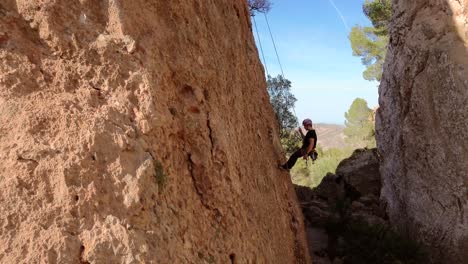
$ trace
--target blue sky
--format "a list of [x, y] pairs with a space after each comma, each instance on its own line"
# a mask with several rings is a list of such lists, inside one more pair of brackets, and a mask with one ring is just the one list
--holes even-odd
[[[362, 74], [364, 67], [361, 63], [360, 58], [353, 56], [348, 38], [349, 28], [357, 24], [366, 25], [370, 23], [361, 11], [364, 0], [271, 0], [274, 8], [268, 13], [268, 19], [271, 26], [285, 75], [292, 83], [292, 91], [298, 100], [296, 104], [296, 111], [299, 119], [310, 117], [314, 122], [344, 124], [344, 114], [348, 109], [354, 99], [358, 97], [365, 99], [371, 108], [378, 104], [378, 83], [364, 80]], [[255, 17], [266, 59], [266, 64], [270, 75], [274, 76], [281, 73], [270, 37], [264, 16], [260, 14]], [[343, 15], [346, 25], [330, 2], [334, 3]], [[254, 30], [255, 37], [258, 45], [258, 39]]]

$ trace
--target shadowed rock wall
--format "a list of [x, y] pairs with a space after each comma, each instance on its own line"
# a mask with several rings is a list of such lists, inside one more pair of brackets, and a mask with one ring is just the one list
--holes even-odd
[[413, 1], [395, 0], [390, 42], [383, 78], [379, 89], [380, 103], [376, 124], [378, 147], [384, 159], [381, 168], [383, 189], [382, 193], [391, 221], [402, 229], [430, 246], [434, 262], [441, 263], [461, 263], [468, 258], [468, 106], [468, 2], [451, 0], [437, 1], [417, 0]]
[[0, 263], [309, 263], [303, 229], [303, 221], [289, 177], [277, 170], [275, 165], [282, 157], [273, 114], [268, 98], [264, 76], [252, 35], [248, 9], [245, 2], [240, 0], [199, 1], [55, 0], [5, 0], [0, 2], [0, 191]]

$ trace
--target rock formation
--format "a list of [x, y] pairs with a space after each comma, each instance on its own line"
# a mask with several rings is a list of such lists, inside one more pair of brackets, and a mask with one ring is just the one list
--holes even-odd
[[[379, 229], [385, 232], [389, 227], [386, 215], [379, 202], [380, 184], [379, 161], [376, 148], [371, 150], [356, 150], [351, 157], [342, 161], [339, 165], [335, 174], [330, 173], [326, 175], [318, 186], [312, 190], [307, 187], [296, 186], [296, 190], [303, 212], [313, 260], [316, 264], [343, 263], [384, 263], [384, 260], [390, 263], [398, 261], [405, 264], [408, 259], [402, 259], [403, 254], [398, 255], [389, 248], [381, 252], [376, 248], [364, 242], [383, 240], [376, 236], [364, 234], [370, 230]], [[358, 252], [352, 249], [352, 244], [359, 244], [361, 248]], [[355, 227], [364, 228], [363, 232], [352, 232]], [[349, 236], [354, 236], [351, 240]]]
[[288, 175], [278, 171], [275, 165], [282, 157], [273, 114], [268, 98], [264, 76], [252, 35], [249, 14], [245, 1], [219, 0], [215, 1], [79, 0], [1, 0], [0, 8], [0, 263], [309, 263], [301, 214]]
[[435, 1], [417, 0], [411, 1], [395, 0], [393, 19], [391, 26], [390, 43], [382, 82], [379, 89], [380, 101], [376, 124], [378, 148], [383, 158], [381, 170], [383, 181], [382, 197], [386, 203], [391, 222], [407, 233], [430, 246], [433, 261], [437, 263], [462, 263], [468, 259], [468, 106], [468, 2], [452, 0]]

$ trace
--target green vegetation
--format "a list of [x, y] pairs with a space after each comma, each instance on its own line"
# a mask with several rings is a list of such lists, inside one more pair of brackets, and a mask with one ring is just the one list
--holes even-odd
[[292, 132], [298, 123], [297, 119], [293, 113], [294, 104], [297, 100], [291, 92], [291, 82], [280, 75], [276, 77], [267, 76], [267, 90], [270, 98], [270, 102], [272, 106], [276, 116], [280, 133], [280, 139], [284, 149], [289, 154], [299, 147], [300, 139]]
[[361, 57], [362, 62], [367, 68], [363, 74], [364, 79], [371, 81], [381, 81], [383, 69], [389, 38], [388, 25], [391, 18], [391, 0], [366, 0], [363, 6], [364, 13], [374, 25], [371, 27], [367, 27], [357, 26], [353, 27], [349, 36], [353, 53], [353, 55]]
[[388, 26], [391, 19], [392, 11], [391, 0], [366, 0], [363, 5], [363, 9], [364, 13], [369, 19], [372, 23], [378, 35], [388, 35]]
[[367, 103], [364, 99], [358, 98], [353, 101], [353, 102], [348, 111], [345, 115], [346, 120], [345, 123], [346, 128], [344, 129], [345, 139], [346, 142], [355, 147], [362, 147], [373, 148], [376, 146], [375, 133], [375, 125], [373, 119], [373, 110], [369, 108]]
[[165, 186], [167, 180], [167, 176], [165, 175], [164, 170], [162, 165], [159, 161], [155, 161], [155, 175], [156, 182], [161, 188]]
[[348, 158], [352, 153], [354, 149], [350, 147], [340, 148], [334, 148], [323, 150], [319, 147], [317, 147], [317, 151], [319, 156], [313, 165], [311, 160], [308, 161], [308, 167], [304, 159], [299, 159], [295, 166], [291, 171], [291, 175], [293, 183], [295, 184], [312, 188], [317, 186], [328, 172], [335, 173], [337, 167], [340, 162], [344, 159]]

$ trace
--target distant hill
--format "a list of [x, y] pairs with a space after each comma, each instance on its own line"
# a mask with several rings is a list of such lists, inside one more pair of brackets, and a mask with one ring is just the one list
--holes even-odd
[[318, 139], [318, 145], [325, 149], [334, 148], [340, 148], [348, 145], [344, 142], [344, 136], [343, 129], [346, 127], [342, 125], [330, 124], [318, 123], [313, 125], [317, 133]]

